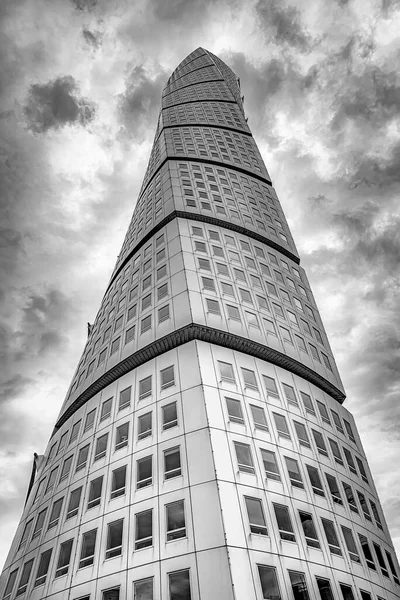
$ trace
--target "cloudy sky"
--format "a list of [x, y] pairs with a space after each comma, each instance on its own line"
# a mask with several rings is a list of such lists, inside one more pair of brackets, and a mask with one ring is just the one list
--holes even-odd
[[241, 78], [247, 116], [286, 213], [319, 306], [348, 395], [346, 405], [355, 415], [397, 550], [400, 555], [400, 352], [399, 348], [400, 170], [399, 112], [400, 2], [389, 0], [107, 0], [2, 0], [0, 4], [0, 298], [2, 307], [0, 329], [0, 567], [20, 517], [28, 483], [34, 450], [42, 454], [86, 340], [86, 323], [94, 319], [133, 210], [153, 140], [162, 87], [170, 73], [185, 56], [200, 45], [219, 55]]

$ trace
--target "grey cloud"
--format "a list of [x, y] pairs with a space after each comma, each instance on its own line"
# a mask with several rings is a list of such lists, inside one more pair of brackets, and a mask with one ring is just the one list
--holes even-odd
[[71, 0], [71, 1], [74, 6], [76, 10], [83, 11], [91, 11], [97, 6], [98, 2], [98, 0]]
[[96, 49], [100, 47], [102, 43], [103, 34], [102, 32], [93, 30], [93, 31], [84, 28], [82, 31], [82, 34], [85, 40], [89, 46], [91, 46]]
[[271, 41], [272, 33], [274, 39], [278, 44], [282, 43], [302, 51], [306, 51], [310, 49], [312, 42], [311, 37], [302, 24], [300, 12], [295, 7], [284, 5], [277, 0], [270, 0], [266, 2], [263, 0], [259, 0], [256, 6], [256, 13], [265, 32], [267, 42]]
[[12, 400], [16, 398], [31, 384], [33, 380], [20, 374], [16, 374], [8, 378], [1, 383], [0, 392], [0, 404]]
[[44, 133], [51, 129], [58, 129], [66, 125], [76, 124], [86, 126], [95, 117], [95, 105], [89, 100], [79, 95], [79, 89], [78, 85], [72, 76], [66, 76], [57, 78], [45, 84], [32, 84], [30, 87], [24, 111], [27, 123], [29, 129], [35, 133]]

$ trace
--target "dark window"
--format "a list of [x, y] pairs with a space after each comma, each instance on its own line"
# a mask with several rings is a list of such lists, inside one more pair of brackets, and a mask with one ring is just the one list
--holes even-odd
[[120, 392], [119, 399], [119, 410], [120, 410], [130, 405], [131, 397], [131, 387], [128, 387]]
[[391, 555], [387, 550], [385, 551], [386, 555], [388, 564], [393, 577], [393, 579], [397, 585], [400, 585], [400, 583], [398, 575], [396, 571], [395, 566]]
[[84, 433], [85, 432], [89, 430], [93, 427], [95, 418], [96, 410], [97, 409], [94, 409], [88, 413], [86, 417], [84, 429]]
[[50, 475], [47, 484], [46, 488], [45, 493], [46, 494], [53, 490], [57, 476], [58, 466], [50, 472]]
[[267, 478], [272, 480], [281, 481], [281, 477], [280, 476], [275, 454], [270, 451], [265, 449], [261, 449], [261, 453], [265, 471]]
[[[120, 588], [111, 588], [102, 592], [102, 600], [119, 600], [120, 598]], [[86, 600], [85, 598], [81, 599], [78, 600]], [[87, 600], [89, 600], [90, 600], [89, 596]]]
[[364, 516], [367, 520], [372, 522], [372, 518], [370, 512], [369, 507], [366, 501], [365, 495], [359, 491], [357, 489], [357, 494]]
[[152, 435], [152, 413], [148, 412], [138, 417], [138, 441], [144, 438]]
[[325, 533], [329, 548], [332, 554], [340, 555], [341, 556], [342, 554], [339, 543], [334, 524], [332, 521], [325, 519], [321, 519], [322, 523]]
[[134, 325], [127, 330], [125, 336], [125, 344], [127, 344], [133, 340], [135, 336], [135, 330], [136, 326]]
[[3, 600], [8, 600], [11, 596], [15, 583], [17, 577], [18, 569], [15, 569], [15, 570], [11, 572], [8, 578], [3, 597]]
[[92, 565], [94, 563], [95, 545], [96, 543], [97, 529], [94, 529], [83, 534], [82, 538], [82, 542], [80, 558], [79, 563], [79, 568], [81, 568]]
[[273, 415], [275, 423], [279, 436], [287, 439], [291, 439], [290, 436], [289, 430], [285, 416], [282, 415], [277, 413], [273, 413]]
[[337, 503], [338, 504], [343, 505], [343, 503], [337, 481], [335, 477], [329, 474], [325, 473], [326, 478], [331, 495], [333, 502]]
[[299, 443], [301, 445], [308, 448], [312, 448], [310, 442], [306, 428], [304, 424], [296, 421], [294, 421], [294, 424]]
[[283, 387], [286, 399], [289, 404], [294, 404], [292, 405], [298, 406], [298, 402], [296, 397], [295, 392], [293, 387], [283, 383]]
[[152, 378], [153, 377], [149, 376], [139, 381], [139, 400], [143, 399], [146, 397], [150, 396], [152, 392]]
[[177, 406], [176, 402], [172, 402], [162, 407], [162, 415], [163, 431], [171, 428], [177, 426], [178, 422], [177, 417]]
[[352, 531], [348, 528], [342, 525], [341, 527], [346, 546], [351, 560], [357, 563], [361, 563], [357, 547], [354, 538]]
[[68, 505], [66, 519], [72, 518], [72, 517], [77, 515], [79, 511], [79, 508], [82, 491], [82, 486], [71, 492]]
[[349, 469], [352, 473], [357, 474], [357, 472], [353, 458], [352, 454], [350, 452], [347, 448], [343, 448], [343, 449]]
[[112, 472], [112, 480], [111, 493], [110, 498], [112, 499], [121, 496], [125, 494], [126, 482], [126, 464], [125, 466], [120, 467]]
[[177, 447], [164, 451], [164, 475], [165, 479], [170, 479], [181, 475], [181, 464], [180, 451], [179, 447]]
[[160, 376], [161, 390], [163, 390], [175, 384], [174, 375], [174, 366], [170, 366], [160, 371]]
[[309, 600], [309, 596], [305, 576], [303, 573], [288, 571], [290, 579], [293, 595], [295, 600]]
[[27, 522], [24, 528], [20, 543], [18, 549], [22, 548], [25, 545], [30, 534], [31, 529], [33, 524], [33, 519], [31, 519], [31, 520]]
[[153, 578], [147, 578], [134, 583], [134, 600], [153, 600]]
[[50, 561], [52, 553], [52, 549], [49, 549], [41, 554], [38, 568], [34, 584], [34, 588], [45, 583], [47, 575], [49, 568]]
[[349, 422], [344, 419], [343, 418], [344, 425], [350, 440], [354, 443], [356, 443], [352, 429], [352, 428]]
[[247, 510], [250, 528], [251, 533], [263, 535], [268, 535], [262, 504], [261, 500], [256, 498], [245, 497], [245, 502]]
[[267, 566], [262, 565], [258, 565], [258, 569], [262, 591], [264, 600], [282, 600], [279, 588], [278, 581], [275, 568]]
[[307, 545], [314, 548], [320, 548], [320, 544], [318, 538], [315, 526], [313, 520], [312, 515], [301, 511], [299, 511], [299, 515]]
[[255, 472], [250, 447], [249, 445], [238, 442], [234, 442], [239, 471], [254, 474]]
[[310, 395], [304, 392], [300, 391], [300, 394], [305, 408], [308, 413], [316, 415], [315, 414], [315, 410], [313, 405], [312, 400]]
[[371, 569], [376, 571], [376, 567], [374, 563], [373, 558], [369, 544], [367, 538], [363, 535], [359, 533], [358, 535], [366, 562], [368, 567]]
[[103, 481], [103, 475], [91, 481], [90, 486], [88, 502], [87, 508], [89, 509], [94, 507], [100, 505]]
[[60, 498], [53, 503], [52, 511], [51, 512], [48, 526], [48, 530], [54, 527], [58, 524], [61, 512], [63, 500], [63, 498]]
[[373, 514], [376, 522], [376, 525], [381, 529], [383, 529], [381, 521], [377, 507], [375, 503], [371, 500], [370, 499], [370, 503], [372, 511]]
[[74, 424], [71, 431], [71, 434], [69, 442], [70, 444], [76, 439], [77, 439], [81, 423], [81, 420], [80, 420]]
[[26, 592], [28, 585], [33, 565], [34, 559], [30, 560], [24, 564], [22, 571], [21, 577], [18, 585], [16, 593], [16, 597]]
[[339, 446], [336, 441], [330, 438], [328, 438], [329, 443], [335, 460], [338, 464], [343, 465], [343, 460], [340, 451]]
[[277, 505], [279, 504], [273, 504], [276, 518], [281, 539], [284, 540], [295, 542], [295, 537], [290, 517], [289, 511], [287, 506]]
[[325, 404], [317, 400], [316, 402], [318, 407], [319, 412], [323, 421], [328, 424], [331, 425], [330, 418], [329, 420], [329, 415], [326, 408]]
[[255, 428], [258, 429], [265, 430], [263, 431], [268, 431], [268, 427], [264, 410], [263, 408], [258, 406], [252, 405], [250, 405], [250, 409], [252, 414], [253, 419]]
[[68, 572], [71, 556], [73, 543], [73, 539], [71, 539], [61, 544], [55, 576], [56, 578], [67, 574]]
[[324, 439], [322, 435], [319, 431], [312, 429], [313, 436], [317, 447], [318, 452], [322, 455], [327, 456], [328, 456], [328, 454]]
[[122, 448], [128, 446], [129, 432], [129, 422], [127, 422], [117, 427], [116, 432], [116, 437], [115, 450], [121, 449]]
[[144, 458], [137, 461], [137, 489], [138, 489], [152, 485], [152, 456], [148, 456]]
[[342, 482], [342, 483], [347, 500], [350, 510], [357, 513], [359, 512], [357, 506], [353, 491], [350, 485], [344, 482]]
[[184, 500], [179, 500], [179, 501], [166, 505], [167, 538], [167, 541], [172, 541], [186, 536], [185, 514], [184, 507]]
[[103, 402], [101, 410], [100, 421], [101, 421], [109, 417], [111, 413], [112, 402], [112, 398], [109, 398], [109, 399], [104, 402]]
[[331, 408], [331, 412], [336, 429], [341, 433], [344, 434], [343, 426], [342, 425], [339, 414], [334, 411]]
[[304, 489], [304, 485], [302, 479], [298, 463], [297, 461], [289, 457], [284, 456], [290, 480], [292, 486], [297, 488]]
[[79, 450], [76, 468], [76, 472], [85, 468], [86, 467], [89, 451], [90, 445], [88, 444]]
[[108, 433], [97, 438], [95, 452], [94, 461], [98, 460], [104, 457], [105, 457], [107, 450], [108, 437]]
[[335, 598], [334, 598], [329, 580], [317, 577], [316, 579], [317, 581], [317, 585], [320, 597], [321, 600], [335, 600]]
[[350, 586], [340, 583], [340, 587], [343, 598], [343, 600], [355, 600], [353, 592], [351, 586]]
[[170, 600], [191, 600], [190, 579], [189, 574], [189, 570], [184, 570], [172, 573], [169, 573], [169, 586]]
[[244, 424], [244, 420], [241, 405], [240, 400], [235, 399], [227, 397], [225, 398], [226, 402], [229, 419], [232, 422], [241, 423], [239, 424]]
[[74, 456], [70, 456], [64, 461], [62, 469], [60, 476], [60, 481], [58, 482], [61, 482], [67, 479], [69, 475], [71, 468], [73, 457]]
[[161, 323], [169, 319], [170, 315], [170, 309], [168, 304], [158, 309], [158, 323]]
[[389, 578], [389, 574], [384, 560], [383, 554], [380, 547], [377, 543], [374, 542], [373, 545], [378, 561], [382, 574], [386, 577]]
[[368, 592], [361, 590], [360, 591], [360, 592], [362, 600], [372, 600], [371, 594]]
[[360, 458], [356, 456], [356, 461], [362, 478], [367, 484], [368, 482], [368, 478], [365, 469], [364, 465]]
[[108, 530], [106, 552], [105, 559], [113, 558], [122, 554], [122, 548], [123, 526], [123, 519], [121, 519], [108, 524]]
[[314, 493], [317, 495], [321, 496], [325, 496], [322, 484], [318, 470], [314, 467], [310, 465], [306, 465], [306, 467], [311, 485]]
[[135, 549], [137, 550], [148, 547], [153, 545], [152, 530], [152, 509], [140, 513], [136, 515], [136, 522], [135, 545]]

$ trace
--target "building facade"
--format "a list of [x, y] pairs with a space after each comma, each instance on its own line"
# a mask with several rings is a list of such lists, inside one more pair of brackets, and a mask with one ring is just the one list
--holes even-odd
[[123, 247], [44, 456], [37, 457], [27, 502], [0, 581], [0, 598], [71, 600], [393, 600], [400, 597], [399, 567], [375, 487], [352, 415], [343, 406], [345, 395], [319, 312], [274, 188], [245, 118], [238, 78], [219, 58], [199, 47], [173, 71], [162, 94], [162, 107], [148, 167]]

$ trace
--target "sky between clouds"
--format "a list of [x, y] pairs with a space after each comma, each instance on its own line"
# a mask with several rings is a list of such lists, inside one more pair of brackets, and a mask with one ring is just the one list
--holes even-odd
[[1, 0], [0, 9], [0, 299], [2, 307], [0, 322], [0, 566], [5, 558], [20, 517], [31, 470], [33, 452], [43, 453], [85, 342], [87, 321], [93, 322], [128, 226], [147, 163], [155, 130], [161, 91], [171, 71], [199, 45], [220, 56], [240, 77], [249, 123], [283, 206], [326, 327], [348, 396], [346, 406], [355, 416], [398, 554], [400, 550], [400, 347], [399, 274], [400, 250], [400, 151], [399, 128], [400, 84], [397, 68], [400, 55], [400, 1], [385, 0], [245, 0]]

